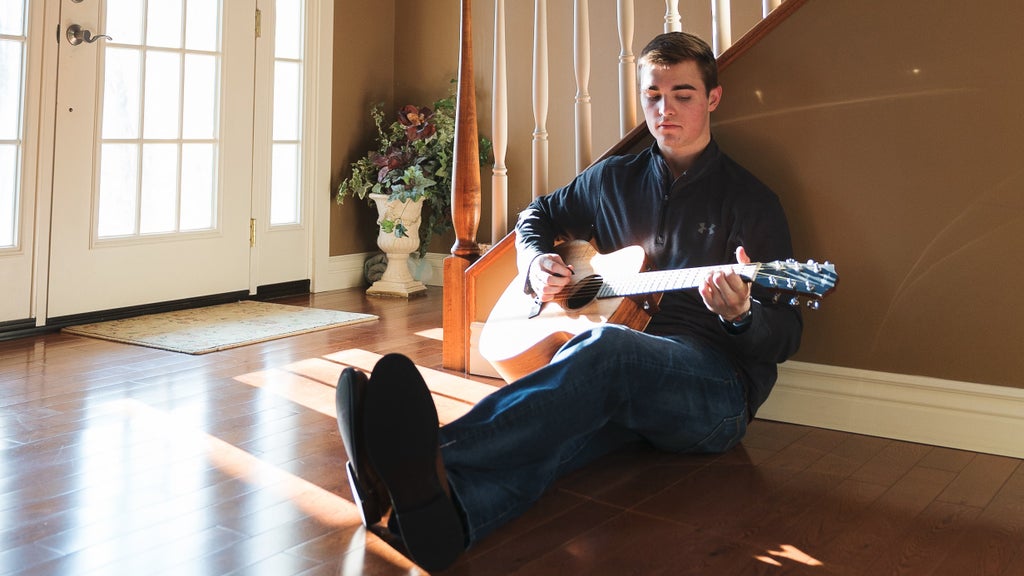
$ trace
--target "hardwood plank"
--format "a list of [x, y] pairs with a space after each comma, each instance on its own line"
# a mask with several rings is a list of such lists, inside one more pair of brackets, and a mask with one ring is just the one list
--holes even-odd
[[851, 524], [846, 531], [834, 539], [828, 547], [822, 550], [822, 560], [827, 564], [847, 567], [852, 575], [858, 568], [864, 570], [866, 565], [914, 530], [914, 521], [952, 480], [954, 475], [949, 472], [929, 468], [915, 467], [896, 482], [868, 508], [867, 513]]
[[983, 576], [992, 576], [1024, 574], [1024, 549], [1021, 545], [1024, 540], [1024, 466], [1017, 465], [1013, 474], [991, 500], [972, 528], [949, 554], [946, 560], [935, 572], [935, 576], [958, 576], [964, 574]]
[[912, 521], [912, 529], [882, 552], [875, 561], [865, 564], [866, 572], [874, 574], [912, 575], [916, 576], [931, 574], [944, 563], [946, 556], [970, 530], [980, 511], [978, 508], [935, 501]]
[[938, 498], [940, 501], [977, 507], [983, 507], [987, 506], [1006, 481], [1020, 466], [1019, 460], [1011, 458], [989, 455], [979, 454], [960, 472], [954, 480]]

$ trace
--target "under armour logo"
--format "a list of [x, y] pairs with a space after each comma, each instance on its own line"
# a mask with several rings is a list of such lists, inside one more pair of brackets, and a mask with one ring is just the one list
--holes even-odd
[[700, 234], [706, 234], [710, 236], [715, 233], [716, 224], [707, 224], [704, 222], [699, 223], [698, 232]]

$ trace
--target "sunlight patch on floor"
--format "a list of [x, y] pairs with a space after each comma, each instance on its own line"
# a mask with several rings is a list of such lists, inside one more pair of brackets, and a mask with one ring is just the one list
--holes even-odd
[[438, 327], [414, 333], [418, 336], [438, 341], [443, 341], [443, 328]]
[[797, 562], [808, 566], [819, 567], [824, 565], [822, 562], [804, 552], [792, 545], [785, 544], [780, 546], [780, 550], [770, 550], [766, 551], [769, 556], [756, 556], [755, 558], [767, 564], [780, 567], [784, 565], [775, 558], [781, 558]]
[[319, 358], [311, 358], [286, 365], [282, 367], [247, 373], [234, 377], [236, 381], [263, 390], [307, 408], [331, 417], [336, 417], [334, 399], [336, 382], [342, 369], [335, 363]]
[[135, 399], [120, 399], [111, 403], [113, 408], [120, 409], [134, 424], [150, 428], [153, 433], [164, 436], [177, 442], [201, 442], [205, 447], [205, 455], [214, 466], [225, 474], [242, 480], [251, 485], [265, 487], [285, 497], [311, 517], [326, 525], [341, 527], [361, 525], [360, 517], [353, 503], [300, 477], [268, 464], [257, 457], [227, 442], [184, 423], [179, 422], [172, 416]]

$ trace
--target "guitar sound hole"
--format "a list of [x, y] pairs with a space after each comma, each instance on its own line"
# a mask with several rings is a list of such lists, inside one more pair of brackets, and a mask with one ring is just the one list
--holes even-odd
[[592, 275], [575, 284], [565, 303], [565, 308], [574, 310], [582, 308], [596, 298], [599, 290], [603, 284], [603, 280], [601, 276], [597, 275]]

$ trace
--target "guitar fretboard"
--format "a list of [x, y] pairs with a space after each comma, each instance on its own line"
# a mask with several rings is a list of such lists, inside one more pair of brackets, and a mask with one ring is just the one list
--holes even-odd
[[739, 264], [659, 271], [645, 272], [625, 276], [615, 277], [604, 276], [602, 286], [598, 289], [596, 297], [601, 298], [619, 297], [664, 292], [698, 287], [705, 276], [715, 271], [725, 271], [732, 270], [749, 279], [755, 278], [761, 266], [758, 262], [744, 265]]

